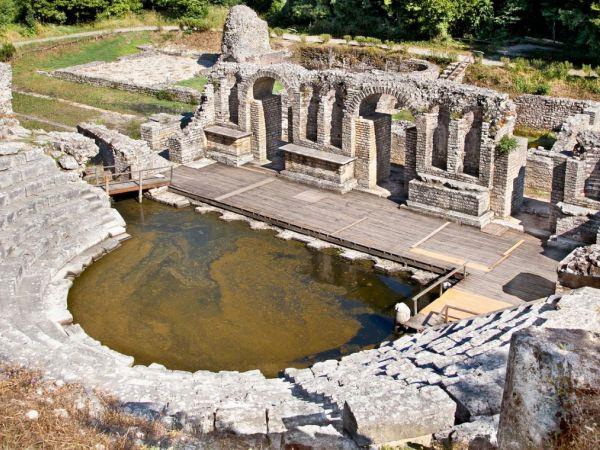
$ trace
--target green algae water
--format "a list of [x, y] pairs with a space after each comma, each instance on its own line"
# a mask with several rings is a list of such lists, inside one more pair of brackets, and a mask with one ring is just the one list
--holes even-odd
[[377, 273], [370, 262], [347, 262], [331, 251], [310, 250], [302, 243], [277, 239], [271, 231], [254, 231], [244, 222], [223, 222], [216, 213], [201, 215], [188, 208], [178, 210], [147, 200], [141, 205], [132, 199], [117, 201], [115, 206], [126, 220], [132, 239], [90, 266], [74, 283], [69, 295], [69, 307], [75, 319], [89, 335], [121, 353], [134, 356], [136, 364], [160, 363], [171, 369], [190, 370], [243, 370], [260, 369], [266, 376], [274, 376], [285, 367], [304, 367], [320, 360], [336, 357], [370, 347], [390, 337], [393, 327], [393, 304], [411, 295], [415, 286], [406, 280]]

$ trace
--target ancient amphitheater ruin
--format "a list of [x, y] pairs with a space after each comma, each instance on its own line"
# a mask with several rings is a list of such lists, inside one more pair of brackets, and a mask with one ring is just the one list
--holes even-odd
[[[80, 124], [79, 133], [57, 132], [31, 134], [11, 115], [11, 66], [0, 65], [0, 360], [41, 369], [48, 378], [74, 382], [115, 394], [127, 412], [151, 418], [188, 434], [197, 448], [357, 448], [418, 442], [423, 444], [457, 442], [473, 448], [548, 448], [563, 419], [572, 413], [564, 399], [577, 400], [587, 388], [598, 396], [600, 351], [599, 231], [600, 225], [600, 104], [552, 100], [524, 99], [517, 104], [505, 94], [439, 78], [436, 65], [415, 59], [393, 71], [310, 70], [288, 60], [285, 52], [270, 50], [267, 27], [248, 7], [233, 7], [225, 29], [222, 55], [208, 73], [209, 79], [192, 120], [182, 128], [176, 117], [161, 115], [142, 125], [142, 140], [134, 140], [96, 124]], [[438, 324], [340, 359], [320, 362], [307, 369], [284, 368], [279, 378], [267, 378], [259, 371], [239, 372], [177, 371], [155, 364], [146, 367], [92, 339], [71, 317], [66, 298], [75, 277], [127, 238], [126, 225], [104, 190], [81, 179], [87, 161], [94, 157], [121, 171], [173, 167], [172, 192], [336, 245], [362, 252], [368, 257], [430, 271], [457, 284], [454, 293], [502, 298], [504, 307], [449, 323]], [[522, 208], [525, 185], [545, 185], [551, 193], [547, 243], [510, 227], [510, 218]], [[515, 138], [513, 151], [498, 150], [520, 120], [540, 120], [540, 116], [562, 127], [552, 151], [528, 150], [524, 138]], [[303, 226], [297, 217], [308, 217], [317, 192], [332, 192], [341, 203], [361, 199], [360, 214], [348, 225], [338, 224], [326, 210]], [[524, 271], [553, 277], [541, 292], [529, 285], [533, 296], [522, 302], [501, 287]], [[377, 217], [393, 238], [378, 244], [343, 233], [366, 220], [365, 216]], [[461, 239], [453, 257], [441, 258], [438, 250], [422, 247], [421, 242], [449, 230]], [[232, 193], [254, 195], [251, 189], [276, 185], [263, 209], [230, 202]], [[302, 193], [308, 185], [314, 198], [282, 207], [284, 189]], [[415, 232], [422, 227], [423, 240], [404, 246], [394, 227]], [[217, 160], [200, 178], [197, 191], [191, 184], [195, 162]], [[465, 244], [482, 253], [480, 262], [457, 260]], [[392, 111], [409, 110], [415, 121], [392, 121]], [[505, 236], [484, 233], [491, 225], [509, 230]], [[230, 177], [225, 191], [218, 191], [220, 177]], [[567, 256], [560, 264], [547, 254]], [[403, 199], [401, 207], [383, 198]], [[269, 176], [257, 167], [269, 165]], [[340, 202], [331, 210], [342, 211]]]

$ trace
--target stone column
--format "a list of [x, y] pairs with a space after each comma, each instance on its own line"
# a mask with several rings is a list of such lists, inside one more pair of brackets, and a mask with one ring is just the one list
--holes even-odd
[[463, 119], [459, 120], [451, 119], [448, 127], [449, 135], [448, 142], [447, 171], [450, 173], [457, 174], [462, 172], [463, 166], [464, 149], [465, 141], [465, 129]]
[[496, 153], [495, 160], [493, 187], [491, 194], [491, 208], [497, 217], [502, 218], [508, 217], [521, 206], [524, 192], [525, 174], [525, 169], [527, 154], [527, 140], [524, 138], [518, 138], [518, 148], [507, 154]]
[[250, 131], [253, 133], [251, 146], [253, 157], [261, 164], [267, 162], [266, 131], [262, 101], [253, 99], [249, 101], [250, 111], [250, 123], [251, 121]]
[[434, 131], [437, 125], [437, 113], [425, 113], [415, 117], [415, 124], [417, 132], [416, 157], [416, 172], [426, 171], [431, 168], [432, 162], [433, 140]]

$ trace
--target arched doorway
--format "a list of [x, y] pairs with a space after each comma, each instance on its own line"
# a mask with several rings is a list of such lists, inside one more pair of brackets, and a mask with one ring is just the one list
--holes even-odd
[[254, 83], [251, 91], [250, 120], [253, 136], [253, 155], [261, 164], [279, 164], [279, 148], [288, 141], [292, 134], [292, 109], [289, 95], [281, 82], [269, 76], [259, 77]]
[[397, 199], [401, 199], [405, 195], [404, 174], [407, 152], [414, 152], [413, 146], [416, 146], [416, 129], [414, 125], [414, 118], [410, 110], [405, 109], [395, 96], [385, 93], [376, 93], [367, 96], [361, 101], [358, 110], [358, 117], [355, 121], [355, 135], [356, 177], [360, 186], [379, 195]]

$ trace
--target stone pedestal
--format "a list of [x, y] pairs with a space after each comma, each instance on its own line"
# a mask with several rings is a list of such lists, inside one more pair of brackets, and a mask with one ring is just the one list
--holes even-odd
[[253, 158], [251, 148], [252, 133], [241, 131], [237, 129], [215, 125], [204, 128], [206, 139], [206, 152], [207, 156], [217, 161], [227, 165], [236, 166], [240, 166], [252, 160]]
[[354, 177], [354, 163], [356, 158], [339, 155], [321, 151], [293, 144], [286, 144], [279, 149], [284, 153], [285, 163], [285, 169], [279, 173], [282, 176], [300, 182], [326, 189], [337, 191], [343, 193], [347, 192], [356, 186], [356, 181]]
[[414, 179], [409, 182], [409, 199], [407, 203], [408, 208], [419, 212], [436, 216], [463, 224], [481, 228], [490, 223], [493, 214], [490, 210], [490, 194], [487, 188], [428, 175], [418, 179]]

